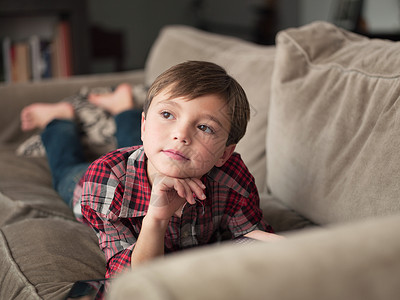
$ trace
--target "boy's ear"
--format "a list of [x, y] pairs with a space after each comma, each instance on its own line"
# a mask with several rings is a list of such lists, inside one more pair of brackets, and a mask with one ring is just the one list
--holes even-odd
[[224, 165], [225, 163], [230, 157], [234, 151], [236, 147], [236, 144], [232, 144], [228, 146], [227, 145], [224, 152], [215, 165], [216, 167], [220, 167]]
[[142, 112], [141, 125], [141, 139], [143, 142], [143, 136], [145, 129], [145, 114], [146, 113]]

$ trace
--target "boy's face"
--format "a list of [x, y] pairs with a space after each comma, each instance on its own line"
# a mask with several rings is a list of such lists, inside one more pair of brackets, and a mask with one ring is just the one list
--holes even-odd
[[216, 95], [207, 95], [191, 100], [184, 97], [170, 99], [168, 91], [163, 91], [154, 97], [148, 110], [146, 118], [142, 114], [142, 140], [148, 160], [147, 169], [150, 180], [156, 172], [166, 176], [178, 178], [194, 177], [199, 178], [205, 174], [215, 166], [222, 166], [234, 151], [235, 145], [225, 146], [231, 126], [226, 103]]

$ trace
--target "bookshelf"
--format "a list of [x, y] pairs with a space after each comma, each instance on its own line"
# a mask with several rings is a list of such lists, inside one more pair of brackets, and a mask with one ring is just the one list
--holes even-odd
[[57, 0], [0, 0], [0, 39], [1, 43], [0, 82], [18, 82], [35, 81], [51, 77], [67, 77], [72, 75], [85, 74], [89, 73], [90, 65], [90, 56], [89, 33], [87, 17], [87, 5], [85, 0]]

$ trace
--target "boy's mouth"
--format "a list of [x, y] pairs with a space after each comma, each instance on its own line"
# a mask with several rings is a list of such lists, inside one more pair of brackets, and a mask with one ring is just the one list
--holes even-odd
[[184, 154], [178, 151], [171, 149], [166, 149], [168, 150], [163, 150], [162, 152], [169, 157], [175, 160], [181, 160], [185, 161], [186, 160], [190, 160]]

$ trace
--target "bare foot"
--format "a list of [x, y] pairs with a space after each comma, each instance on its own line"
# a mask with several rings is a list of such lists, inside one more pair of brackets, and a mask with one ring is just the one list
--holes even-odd
[[73, 119], [74, 115], [74, 110], [71, 104], [66, 102], [59, 102], [57, 103], [35, 103], [25, 107], [21, 112], [20, 116], [21, 120], [21, 129], [24, 131], [28, 131], [37, 128], [42, 129], [46, 127], [48, 123], [55, 119]]
[[113, 93], [101, 94], [89, 94], [88, 100], [95, 105], [104, 109], [114, 115], [118, 114], [122, 112], [133, 108], [134, 106], [131, 87], [129, 84], [120, 84]]

